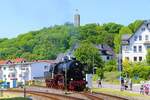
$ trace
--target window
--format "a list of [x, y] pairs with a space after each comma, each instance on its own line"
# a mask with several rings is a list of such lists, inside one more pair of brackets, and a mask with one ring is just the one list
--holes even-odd
[[142, 36], [139, 36], [139, 41], [143, 40], [142, 39]]
[[139, 52], [142, 52], [142, 46], [139, 46]]
[[146, 41], [150, 39], [149, 38], [148, 35], [145, 35], [145, 39]]
[[147, 26], [149, 30], [150, 28], [150, 24], [148, 22]]
[[2, 68], [5, 70], [6, 70], [6, 67]]
[[21, 70], [25, 70], [25, 67], [21, 67]]
[[48, 66], [44, 66], [44, 69], [47, 70], [48, 70]]
[[145, 31], [145, 28], [144, 27], [140, 30]]
[[137, 57], [134, 57], [134, 61], [137, 61]]
[[133, 48], [135, 53], [136, 51], [137, 53], [137, 47], [135, 45]]
[[6, 75], [3, 76], [6, 77]]
[[13, 73], [12, 72], [11, 77], [15, 77], [16, 75], [17, 74]]
[[142, 57], [139, 57], [139, 61], [142, 61]]
[[134, 41], [137, 41], [137, 36], [134, 36]]
[[109, 56], [107, 56], [107, 60], [109, 60]]
[[129, 57], [125, 57], [125, 59], [129, 60]]
[[129, 47], [127, 46], [124, 47], [126, 52], [127, 51], [129, 50]]
[[150, 49], [150, 45], [146, 47], [148, 48], [146, 49]]
[[22, 74], [19, 74], [19, 77], [22, 77]]

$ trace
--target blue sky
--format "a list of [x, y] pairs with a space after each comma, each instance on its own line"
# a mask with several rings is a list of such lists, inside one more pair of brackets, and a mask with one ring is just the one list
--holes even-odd
[[148, 0], [0, 0], [0, 38], [8, 37], [9, 38], [15, 37], [19, 34], [25, 33], [29, 31], [36, 30], [38, 30], [44, 27], [48, 27], [57, 24], [62, 24], [66, 22], [73, 22], [73, 16], [75, 12], [75, 9], [78, 8], [81, 16], [81, 24], [83, 25], [87, 23], [101, 23], [99, 24], [110, 22], [114, 22], [119, 23], [125, 25], [127, 25], [137, 19], [150, 19], [150, 5], [149, 7], [150, 1]]

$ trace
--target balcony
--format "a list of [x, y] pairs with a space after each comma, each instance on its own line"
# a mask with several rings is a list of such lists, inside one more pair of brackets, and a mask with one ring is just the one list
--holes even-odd
[[150, 45], [150, 41], [146, 41], [145, 40], [144, 45]]

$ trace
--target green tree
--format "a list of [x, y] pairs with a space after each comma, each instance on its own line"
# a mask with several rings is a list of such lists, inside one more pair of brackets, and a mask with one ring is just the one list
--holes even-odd
[[130, 78], [132, 70], [131, 68], [131, 64], [130, 64], [128, 59], [126, 59], [124, 60], [122, 66], [123, 64], [123, 70], [126, 74], [126, 76], [129, 76]]
[[143, 22], [143, 20], [137, 20], [132, 23], [127, 26], [132, 30], [132, 34], [133, 33], [140, 27]]
[[131, 34], [132, 32], [130, 28], [128, 27], [123, 27], [119, 30], [119, 34], [116, 34], [114, 38], [115, 52], [118, 53], [119, 53], [120, 48], [121, 44], [121, 39], [123, 34]]
[[149, 65], [150, 65], [150, 49], [147, 50], [146, 60]]
[[104, 63], [103, 62], [100, 56], [100, 54], [97, 48], [93, 47], [95, 46], [90, 43], [88, 43], [85, 41], [81, 43], [79, 47], [79, 49], [78, 47], [74, 53], [75, 57], [80, 61], [85, 64], [86, 64], [86, 68], [85, 69], [87, 73], [92, 73], [93, 69], [93, 67], [103, 68]]

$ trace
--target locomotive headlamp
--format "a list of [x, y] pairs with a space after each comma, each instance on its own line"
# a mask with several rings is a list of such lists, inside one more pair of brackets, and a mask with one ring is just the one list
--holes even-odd
[[71, 78], [71, 82], [73, 79], [74, 78]]
[[75, 65], [78, 65], [78, 63], [75, 63]]

